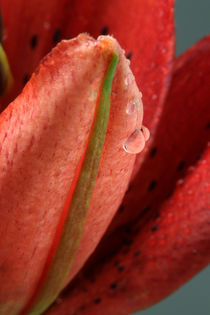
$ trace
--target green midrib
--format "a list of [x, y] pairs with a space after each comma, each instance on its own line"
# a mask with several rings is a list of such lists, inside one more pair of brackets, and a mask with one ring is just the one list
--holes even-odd
[[47, 274], [27, 314], [34, 315], [40, 314], [46, 310], [54, 301], [62, 289], [69, 274], [70, 269], [80, 242], [85, 222], [88, 212], [90, 202], [99, 168], [100, 161], [104, 144], [109, 118], [111, 91], [112, 83], [115, 71], [118, 61], [118, 55], [113, 53], [101, 87], [101, 92], [99, 96], [94, 119], [82, 164], [78, 179], [72, 197], [68, 213], [61, 236], [55, 255], [51, 263]]

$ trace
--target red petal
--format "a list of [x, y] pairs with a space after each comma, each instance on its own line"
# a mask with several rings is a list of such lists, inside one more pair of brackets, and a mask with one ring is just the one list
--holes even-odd
[[77, 271], [94, 249], [120, 203], [125, 192], [132, 171], [135, 155], [126, 153], [123, 148], [124, 140], [136, 129], [136, 115], [126, 115], [126, 107], [129, 100], [141, 96], [134, 79], [129, 89], [125, 85], [125, 78], [130, 71], [127, 62], [120, 49], [114, 40], [109, 38], [96, 41], [83, 34], [74, 40], [61, 42], [44, 60], [19, 97], [7, 107], [0, 117], [0, 148], [1, 152], [0, 159], [1, 170], [0, 177], [0, 236], [0, 279], [1, 287], [0, 294], [1, 314], [18, 313], [32, 295], [36, 287], [45, 264], [58, 223], [79, 161], [84, 149], [84, 145], [89, 133], [96, 101], [111, 54], [115, 49], [120, 56], [115, 78], [113, 84], [113, 92], [109, 123], [98, 175], [95, 185], [81, 246], [80, 254], [73, 272]]
[[146, 146], [145, 160], [139, 172], [130, 187], [123, 201], [120, 211], [109, 229], [110, 233], [117, 227], [132, 221], [136, 219], [142, 212], [146, 212], [152, 209], [155, 211], [162, 201], [165, 198], [172, 192], [175, 182], [183, 173], [186, 169], [186, 166], [193, 163], [203, 149], [209, 137], [209, 118], [210, 114], [209, 99], [210, 65], [210, 37], [207, 37], [176, 60], [174, 67], [174, 74], [169, 94], [164, 106], [164, 109], [159, 121], [158, 127], [154, 138], [150, 145], [150, 152]]
[[[209, 186], [210, 178], [210, 148], [195, 168], [194, 172], [189, 175], [168, 202], [161, 208], [160, 217], [156, 221], [152, 220], [148, 223], [145, 226], [136, 237], [128, 252], [128, 246], [126, 245], [120, 250], [117, 256], [112, 258], [103, 266], [95, 271], [91, 271], [91, 276], [97, 281], [91, 285], [89, 279], [84, 279], [77, 284], [76, 288], [60, 297], [57, 304], [47, 314], [51, 315], [55, 314], [64, 315], [79, 314], [110, 315], [120, 314], [125, 315], [147, 307], [155, 303], [164, 298], [178, 288], [208, 264], [210, 260], [210, 202], [209, 198], [210, 192]], [[135, 227], [130, 236], [135, 232]], [[90, 276], [90, 272], [86, 277]]]
[[[139, 224], [127, 228], [123, 227], [103, 240], [95, 256], [96, 262], [100, 261], [97, 257], [105, 257], [108, 263], [102, 264], [94, 273], [94, 265], [84, 272], [85, 277], [95, 279], [95, 283], [92, 284], [81, 276], [75, 284], [75, 289], [66, 292], [65, 300], [48, 314], [73, 314], [76, 310], [78, 314], [85, 308], [85, 314], [127, 314], [146, 307], [160, 300], [175, 290], [190, 278], [208, 263], [210, 258], [210, 193], [208, 184], [210, 179], [210, 154], [209, 149], [194, 170], [161, 209], [160, 213], [156, 213], [159, 205], [174, 186], [177, 179], [186, 172], [186, 166], [192, 163], [203, 150], [206, 142], [209, 138], [209, 104], [210, 62], [210, 37], [207, 37], [182, 56], [176, 61], [171, 88], [167, 99], [154, 142], [153, 150], [148, 154], [148, 159], [124, 202], [125, 217], [121, 222], [135, 218], [134, 222], [137, 221], [138, 210], [145, 212], [145, 217], [141, 216]], [[110, 251], [110, 243], [117, 253], [109, 260], [107, 256]], [[113, 230], [119, 223], [120, 213], [112, 226]], [[182, 178], [179, 183], [183, 182]]]
[[2, 1], [1, 5], [5, 28], [5, 38], [4, 43], [15, 79], [15, 86], [12, 98], [20, 92], [27, 77], [32, 73], [42, 57], [50, 51], [54, 44], [53, 40], [60, 40], [60, 38], [67, 38], [76, 36], [78, 33], [86, 31], [96, 37], [102, 32], [107, 32], [114, 35], [128, 54], [132, 53], [131, 61], [131, 67], [136, 77], [137, 82], [143, 93], [143, 99], [145, 106], [145, 123], [151, 128], [155, 123], [154, 119], [156, 111], [161, 111], [159, 107], [163, 100], [168, 83], [168, 73], [174, 50], [173, 0], [133, 0], [131, 5], [131, 0], [91, 0], [87, 1], [79, 0], [53, 0], [49, 1], [35, 0], [20, 0]]

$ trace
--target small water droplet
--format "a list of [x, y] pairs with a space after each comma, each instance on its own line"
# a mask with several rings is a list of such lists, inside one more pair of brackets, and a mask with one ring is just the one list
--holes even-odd
[[131, 115], [135, 113], [140, 110], [141, 102], [137, 97], [136, 97], [127, 104], [126, 111], [127, 114]]
[[153, 94], [152, 97], [153, 100], [157, 99], [158, 95], [157, 97], [157, 94]]
[[89, 98], [92, 102], [93, 101], [96, 100], [97, 96], [97, 92], [93, 90], [94, 91], [91, 91]]
[[136, 129], [128, 138], [125, 142], [123, 146], [124, 150], [128, 153], [135, 154], [140, 153], [143, 149], [145, 145], [145, 138], [141, 130], [140, 129]]
[[132, 73], [130, 73], [126, 76], [125, 81], [125, 85], [128, 86], [133, 82], [134, 78], [134, 77]]
[[184, 178], [183, 180], [182, 178], [178, 180], [177, 183], [178, 186], [183, 184], [184, 182]]

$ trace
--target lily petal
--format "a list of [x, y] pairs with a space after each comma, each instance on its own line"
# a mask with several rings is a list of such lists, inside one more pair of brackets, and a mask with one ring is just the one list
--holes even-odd
[[[93, 123], [94, 112], [104, 76], [110, 61], [110, 56], [115, 52], [120, 56], [113, 85], [109, 123], [97, 178], [95, 184], [86, 225], [83, 237], [80, 253], [74, 273], [79, 269], [94, 249], [113, 216], [121, 201], [129, 181], [135, 158], [135, 154], [127, 154], [123, 148], [123, 143], [136, 128], [137, 118], [136, 114], [130, 115], [126, 114], [127, 103], [134, 98], [142, 98], [134, 80], [129, 90], [125, 84], [125, 78], [131, 71], [121, 49], [114, 39], [110, 37], [102, 37], [97, 41], [84, 34], [73, 40], [61, 42], [42, 62], [38, 69], [17, 99], [7, 107], [0, 117], [1, 128], [0, 133], [1, 154], [0, 201], [0, 236], [0, 245], [1, 249], [0, 260], [0, 280], [2, 284], [0, 292], [1, 314], [16, 314], [25, 307], [39, 286], [40, 276], [48, 258], [48, 254], [56, 240], [55, 236], [60, 228], [60, 220], [68, 194], [74, 182], [74, 177]], [[141, 129], [143, 108], [141, 106], [138, 112], [138, 124]]]
[[[154, 142], [154, 146], [145, 163], [145, 170], [128, 193], [133, 195], [129, 202], [125, 204], [124, 209], [131, 217], [136, 208], [144, 211], [137, 217], [137, 210], [133, 217], [134, 223], [130, 225], [122, 225], [117, 229], [120, 213], [114, 220], [112, 228], [113, 233], [105, 236], [96, 252], [83, 271], [73, 284], [66, 289], [56, 305], [47, 313], [67, 315], [85, 312], [85, 314], [128, 314], [140, 309], [146, 308], [164, 298], [178, 288], [208, 264], [210, 259], [210, 231], [209, 227], [210, 217], [209, 179], [210, 173], [210, 153], [209, 146], [199, 162], [189, 168], [189, 173], [185, 179], [187, 166], [196, 161], [199, 153], [203, 152], [209, 137], [209, 114], [210, 50], [210, 37], [207, 37], [189, 50], [175, 62], [174, 74], [171, 86]], [[157, 211], [163, 201], [174, 186], [179, 177], [178, 186], [168, 201]], [[146, 203], [152, 202], [151, 206], [145, 207]], [[110, 251], [110, 241], [114, 250]], [[133, 205], [131, 199], [135, 197]], [[158, 180], [155, 185], [153, 180]]]
[[161, 117], [158, 118], [159, 121], [155, 136], [151, 139], [149, 151], [145, 152], [144, 161], [138, 173], [130, 185], [130, 187], [125, 196], [120, 210], [109, 228], [109, 234], [118, 227], [136, 220], [143, 213], [155, 211], [165, 198], [173, 191], [177, 179], [184, 175], [187, 166], [193, 163], [204, 148], [209, 138], [209, 95], [208, 88], [210, 63], [209, 56], [210, 37], [206, 37], [177, 59], [174, 65], [174, 73], [170, 89], [163, 110]]
[[210, 232], [209, 228], [210, 211], [209, 188], [208, 184], [210, 180], [210, 151], [209, 147], [203, 157], [191, 173], [180, 186], [169, 201], [164, 204], [160, 211], [160, 217], [157, 222], [151, 221], [147, 224], [143, 228], [130, 246], [129, 253], [125, 255], [126, 246], [120, 250], [117, 256], [112, 258], [103, 266], [97, 268], [97, 271], [91, 275], [97, 280], [90, 285], [89, 279], [78, 282], [75, 289], [64, 292], [52, 309], [47, 312], [48, 315], [57, 315], [55, 314], [68, 315], [79, 314], [112, 315], [119, 314], [126, 315], [141, 309], [146, 308], [166, 297], [171, 293], [182, 285], [209, 263], [210, 259]]
[[41, 59], [50, 51], [57, 41], [63, 38], [72, 38], [82, 32], [88, 32], [95, 37], [101, 34], [107, 33], [115, 36], [131, 60], [131, 68], [134, 73], [138, 85], [141, 89], [143, 93], [143, 99], [145, 106], [145, 123], [151, 131], [156, 124], [155, 115], [159, 110], [165, 95], [169, 81], [169, 73], [171, 66], [171, 61], [174, 55], [174, 12], [173, 10], [174, 0], [132, 0], [132, 5], [130, 0], [91, 0], [87, 1], [79, 0], [53, 0], [49, 1], [35, 0], [12, 0], [8, 1], [0, 0], [5, 28], [4, 45], [8, 56], [15, 80], [14, 90], [9, 99], [4, 100], [2, 106], [5, 106], [19, 94], [25, 82], [37, 66]]

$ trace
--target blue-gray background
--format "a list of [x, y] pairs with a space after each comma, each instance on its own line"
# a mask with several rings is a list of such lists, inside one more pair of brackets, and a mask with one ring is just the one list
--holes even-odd
[[[208, 267], [175, 293], [163, 301], [147, 310], [135, 313], [135, 315], [206, 315], [210, 315], [210, 267]], [[176, 12], [177, 50], [176, 48], [177, 55], [179, 55], [201, 38], [210, 33], [210, 0], [176, 0]]]

